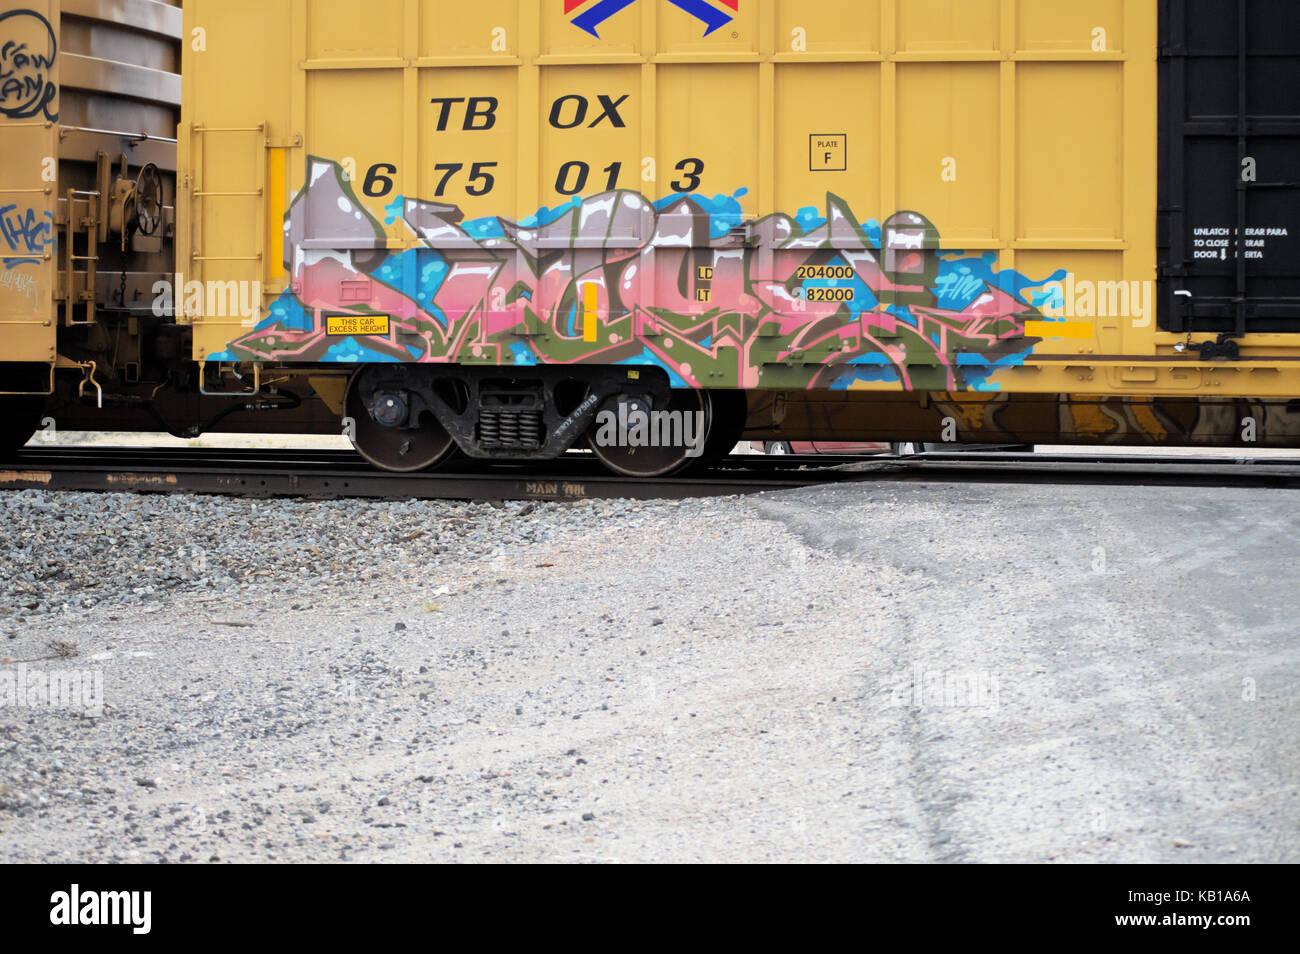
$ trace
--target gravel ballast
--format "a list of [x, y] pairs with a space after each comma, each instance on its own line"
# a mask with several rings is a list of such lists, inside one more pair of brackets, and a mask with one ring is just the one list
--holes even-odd
[[703, 501], [468, 504], [18, 492], [0, 495], [0, 673], [79, 673], [102, 679], [102, 706], [0, 705], [0, 861], [19, 861], [1134, 861], [1296, 861], [1298, 802], [1295, 606], [1300, 497], [1290, 492], [1111, 488], [970, 487], [866, 484]]

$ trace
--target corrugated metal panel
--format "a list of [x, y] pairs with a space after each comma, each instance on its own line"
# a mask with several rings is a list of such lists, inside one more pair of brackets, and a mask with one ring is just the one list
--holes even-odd
[[[209, 52], [186, 60], [187, 127], [266, 125], [271, 150], [285, 153], [292, 257], [282, 281], [296, 317], [253, 334], [206, 319], [196, 336], [196, 354], [250, 357], [430, 360], [654, 360], [688, 383], [778, 386], [1079, 388], [1076, 355], [1155, 356], [1154, 324], [1130, 313], [1083, 315], [1057, 330], [1047, 326], [1049, 294], [1023, 288], [1069, 272], [1072, 283], [1154, 280], [1156, 0], [546, 0], [378, 0], [365, 4], [196, 0], [186, 5], [187, 26], [206, 26]], [[809, 248], [842, 252], [869, 290], [860, 309], [789, 301], [796, 262], [810, 260]], [[231, 255], [268, 229], [257, 217], [275, 204], [194, 205], [196, 249]], [[349, 306], [410, 311], [411, 330], [358, 344], [319, 339], [323, 312]], [[900, 252], [887, 279], [880, 234], [899, 210], [919, 212], [942, 248], [967, 250], [966, 264], [923, 247], [914, 283]], [[201, 175], [270, 164], [266, 145], [204, 135]], [[687, 343], [696, 360], [667, 354], [684, 340], [657, 318], [636, 318], [656, 307], [684, 317], [734, 310], [741, 318]], [[590, 282], [596, 284], [605, 337], [584, 348], [579, 305]], [[634, 190], [661, 207], [648, 217], [624, 205], [602, 211], [589, 199], [612, 188]], [[1012, 293], [985, 316], [976, 293], [988, 280]], [[531, 232], [575, 196], [587, 197], [572, 221]], [[646, 242], [634, 273], [617, 250], [623, 234]], [[564, 267], [535, 275], [548, 242], [564, 245]], [[221, 267], [220, 278], [271, 274], [280, 263]], [[951, 334], [916, 316], [922, 308], [950, 312]], [[823, 373], [846, 356], [865, 370], [857, 377]], [[321, 262], [327, 248], [354, 250], [332, 266]], [[581, 257], [590, 243], [605, 246], [603, 260]], [[914, 326], [895, 324], [889, 306], [905, 310]], [[906, 380], [879, 369], [916, 364]], [[421, 328], [425, 318], [473, 329]], [[454, 262], [430, 251], [461, 244]], [[309, 277], [329, 275], [327, 291]]]
[[179, 5], [158, 0], [64, 0], [60, 28], [63, 99], [60, 121], [67, 126], [175, 138], [181, 100], [177, 39], [183, 19]]
[[56, 329], [52, 319], [57, 270], [55, 259], [55, 221], [58, 205], [56, 192], [60, 71], [58, 53], [59, 3], [55, 0], [24, 0], [21, 7], [0, 2], [0, 98], [0, 212], [0, 333], [3, 337], [0, 361], [54, 363]]

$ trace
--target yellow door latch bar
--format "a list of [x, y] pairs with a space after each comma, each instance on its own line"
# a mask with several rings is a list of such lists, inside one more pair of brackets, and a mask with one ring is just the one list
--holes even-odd
[[584, 287], [583, 310], [583, 342], [596, 342], [598, 329], [598, 286], [594, 283], [587, 283]]

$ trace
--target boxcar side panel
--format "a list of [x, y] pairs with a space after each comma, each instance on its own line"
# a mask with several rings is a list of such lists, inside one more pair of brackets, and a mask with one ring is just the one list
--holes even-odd
[[[189, 23], [213, 22], [207, 53], [188, 58], [190, 165], [206, 190], [255, 191], [261, 175], [275, 181], [254, 199], [193, 202], [203, 277], [266, 276], [283, 262], [283, 282], [262, 289], [268, 310], [254, 319], [196, 315], [195, 358], [234, 361], [656, 364], [685, 386], [888, 390], [1182, 393], [1296, 390], [1288, 375], [1237, 376], [1176, 355], [1179, 338], [1156, 329], [1157, 5], [1155, 0], [1062, 3], [1057, 0], [767, 0], [490, 2], [464, 6], [439, 0], [387, 0], [363, 5], [198, 0], [185, 6]], [[268, 143], [204, 134], [200, 150], [194, 132], [217, 121], [240, 128], [270, 123]], [[1272, 340], [1263, 352], [1244, 352], [1263, 363], [1296, 345]], [[253, 48], [211, 41], [218, 35], [257, 34]], [[268, 246], [278, 224], [286, 236], [283, 258]]]
[[[0, 361], [52, 365], [56, 356], [54, 305], [58, 268], [56, 259], [57, 173], [59, 150], [60, 71], [59, 40], [59, 0], [27, 0], [21, 8], [0, 8], [0, 140], [4, 147], [0, 154], [0, 333], [4, 334]], [[46, 374], [22, 375], [22, 391], [48, 390]], [[12, 381], [0, 389], [15, 390]]]

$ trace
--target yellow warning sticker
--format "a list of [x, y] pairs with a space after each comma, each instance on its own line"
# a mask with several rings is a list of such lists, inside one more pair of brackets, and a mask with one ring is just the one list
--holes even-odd
[[385, 336], [389, 334], [390, 316], [384, 315], [326, 315], [327, 336], [374, 335]]

